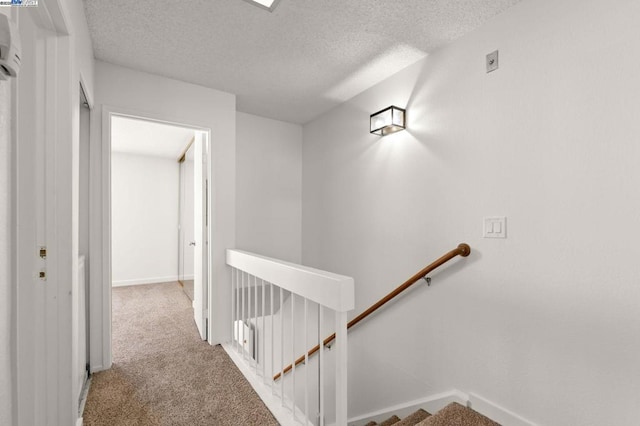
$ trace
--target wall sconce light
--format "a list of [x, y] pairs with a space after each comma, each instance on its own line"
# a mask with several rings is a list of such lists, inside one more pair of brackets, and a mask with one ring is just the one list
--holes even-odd
[[280, 0], [244, 0], [256, 6], [269, 11], [269, 12], [273, 12], [278, 4]]
[[405, 109], [402, 109], [395, 106], [390, 106], [370, 116], [370, 133], [383, 136], [405, 129], [406, 125], [405, 120]]

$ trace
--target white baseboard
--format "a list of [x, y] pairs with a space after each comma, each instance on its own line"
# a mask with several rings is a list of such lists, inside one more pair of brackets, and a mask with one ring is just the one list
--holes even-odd
[[78, 418], [76, 422], [76, 426], [83, 426], [83, 418], [81, 417], [79, 418]]
[[105, 370], [105, 369], [102, 364], [98, 364], [100, 365], [92, 365], [90, 366], [90, 370], [91, 374]]
[[534, 423], [527, 420], [522, 417], [499, 406], [475, 394], [471, 393], [469, 396], [468, 407], [473, 409], [491, 419], [504, 426], [536, 426]]
[[[468, 394], [455, 389], [449, 391], [398, 404], [347, 419], [349, 426], [362, 426], [371, 421], [382, 422], [395, 414], [402, 419], [421, 408], [430, 413], [434, 414], [449, 404], [455, 402], [472, 409], [504, 426], [536, 426], [536, 424], [475, 394]], [[278, 396], [272, 393], [272, 389], [263, 382], [262, 378], [255, 375], [254, 370], [247, 365], [231, 344], [227, 343], [221, 345], [239, 369], [277, 420], [284, 426], [290, 426], [298, 423], [293, 422], [291, 412], [283, 407]], [[298, 418], [303, 418], [302, 413]]]
[[456, 402], [466, 406], [469, 396], [457, 390], [453, 390], [446, 392], [437, 394], [407, 402], [407, 403], [398, 404], [379, 410], [351, 418], [347, 421], [350, 426], [363, 425], [371, 421], [382, 422], [394, 414], [402, 418], [412, 413], [421, 408], [431, 413], [435, 413], [452, 402]]
[[456, 402], [464, 406], [471, 408], [487, 417], [504, 426], [536, 426], [535, 423], [529, 421], [520, 416], [493, 403], [475, 394], [467, 394], [455, 389], [450, 391], [415, 400], [405, 403], [392, 406], [386, 408], [349, 419], [349, 426], [360, 426], [372, 421], [380, 422], [385, 420], [395, 414], [399, 417], [402, 418], [412, 413], [421, 408], [433, 414], [452, 402]]
[[158, 277], [138, 279], [113, 281], [112, 283], [112, 287], [119, 287], [126, 286], [139, 285], [159, 283], [178, 281], [178, 276], [167, 276], [163, 277]]

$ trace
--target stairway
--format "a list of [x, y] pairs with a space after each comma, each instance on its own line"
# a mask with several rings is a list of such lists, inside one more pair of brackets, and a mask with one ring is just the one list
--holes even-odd
[[380, 423], [372, 422], [367, 423], [365, 426], [463, 426], [500, 426], [499, 424], [471, 409], [454, 402], [448, 405], [433, 415], [421, 409], [402, 419], [394, 415], [388, 419]]

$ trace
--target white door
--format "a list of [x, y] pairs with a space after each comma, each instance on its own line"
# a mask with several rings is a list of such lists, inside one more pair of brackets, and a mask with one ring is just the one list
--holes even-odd
[[195, 244], [194, 251], [194, 293], [193, 304], [195, 321], [200, 335], [203, 340], [207, 340], [207, 310], [208, 264], [207, 260], [208, 254], [207, 227], [208, 206], [207, 191], [207, 153], [208, 149], [207, 132], [196, 131], [194, 143], [194, 237]]

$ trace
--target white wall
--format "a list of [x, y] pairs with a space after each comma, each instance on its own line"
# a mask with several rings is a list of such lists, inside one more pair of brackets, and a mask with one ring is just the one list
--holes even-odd
[[178, 262], [178, 212], [179, 166], [177, 161], [165, 158], [119, 153], [114, 152], [111, 157], [112, 197], [112, 284], [116, 286], [173, 281], [177, 280]]
[[[640, 232], [640, 143], [640, 78], [640, 2], [526, 0], [469, 35], [376, 86], [304, 127], [303, 168], [303, 263], [355, 277], [357, 314], [432, 260], [464, 241], [470, 244], [473, 253], [434, 274], [431, 288], [420, 286], [350, 332], [350, 416], [453, 388], [474, 392], [542, 425], [633, 425], [640, 416], [640, 325], [636, 235]], [[408, 107], [408, 130], [382, 139], [367, 133], [369, 114], [391, 104]], [[483, 216], [507, 215], [508, 239], [481, 239]], [[500, 49], [500, 70], [485, 74], [485, 53]]]
[[297, 263], [301, 261], [301, 213], [302, 159], [302, 129], [300, 125], [278, 121], [244, 113], [237, 113], [237, 228], [236, 232], [237, 248]]
[[[91, 216], [97, 219], [91, 227], [91, 254], [94, 259], [98, 256], [104, 259], [107, 254], [103, 252], [104, 236], [101, 231], [108, 228], [108, 218], [102, 216], [104, 188], [103, 184], [104, 132], [103, 112], [109, 110], [211, 129], [210, 163], [212, 168], [212, 205], [211, 242], [213, 283], [215, 290], [210, 296], [211, 307], [209, 312], [210, 318], [211, 342], [216, 343], [226, 340], [229, 335], [228, 319], [230, 314], [227, 301], [230, 297], [228, 285], [230, 274], [225, 265], [225, 248], [235, 247], [235, 159], [236, 153], [235, 96], [230, 94], [97, 61], [95, 81], [96, 105], [92, 115], [92, 152], [91, 156], [92, 188]], [[91, 336], [91, 361], [94, 369], [107, 368], [111, 362], [104, 357], [104, 345], [111, 339], [107, 321], [108, 295], [102, 267], [91, 264]]]
[[[13, 251], [11, 242], [12, 234], [12, 170], [11, 127], [12, 113], [11, 108], [12, 80], [0, 81], [0, 342], [3, 342], [0, 349], [0, 424], [12, 425], [13, 382], [12, 353], [14, 345], [13, 332], [13, 302], [14, 292], [12, 286], [13, 279], [12, 275]], [[8, 15], [3, 10], [1, 13]]]
[[[41, 423], [45, 420], [58, 424], [69, 424], [77, 418], [77, 401], [73, 400], [73, 332], [78, 328], [72, 317], [72, 300], [77, 287], [78, 211], [79, 82], [83, 77], [88, 96], [93, 96], [93, 55], [82, 3], [78, 0], [53, 0], [34, 8], [13, 9], [22, 37], [23, 66], [17, 81], [17, 96], [13, 97], [11, 116], [16, 129], [11, 167], [15, 189], [13, 211], [17, 220], [14, 226], [16, 237], [11, 248], [15, 268], [13, 298], [14, 305], [13, 329], [18, 338], [14, 341], [14, 379], [17, 385], [13, 396], [14, 416], [12, 424]], [[39, 245], [46, 245], [49, 254], [45, 262], [35, 255]], [[41, 268], [47, 271], [47, 286], [35, 276]]]

